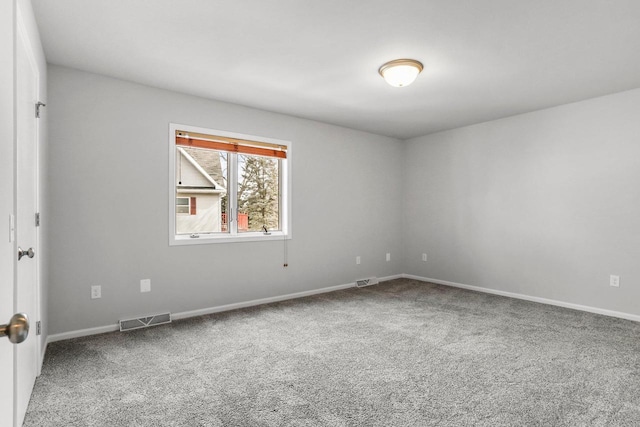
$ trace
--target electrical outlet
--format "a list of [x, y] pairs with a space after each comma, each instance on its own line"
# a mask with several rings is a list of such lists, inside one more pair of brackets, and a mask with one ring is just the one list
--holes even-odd
[[143, 279], [141, 280], [140, 281], [140, 291], [141, 293], [146, 292], [150, 292], [151, 290], [151, 283], [150, 279]]
[[619, 287], [620, 285], [620, 277], [616, 275], [610, 275], [610, 286], [615, 287]]
[[391, 255], [392, 254], [388, 253], [386, 255], [386, 260], [387, 262], [391, 260]]
[[356, 258], [356, 264], [359, 265], [361, 264], [361, 258], [362, 257], [358, 256]]
[[423, 262], [427, 262], [427, 255], [428, 254], [424, 253], [422, 255], [422, 260]]
[[96, 299], [101, 298], [101, 286], [91, 286], [91, 299]]

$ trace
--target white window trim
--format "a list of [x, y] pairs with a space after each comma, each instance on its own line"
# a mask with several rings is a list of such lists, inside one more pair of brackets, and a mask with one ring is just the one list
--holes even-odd
[[[292, 151], [291, 142], [282, 140], [238, 133], [179, 124], [169, 123], [169, 185], [168, 189], [169, 197], [169, 246], [201, 244], [287, 240], [292, 239], [292, 207], [291, 198], [292, 192], [291, 163]], [[175, 134], [176, 130], [214, 135], [225, 137], [249, 140], [287, 146], [287, 161], [283, 162], [280, 170], [281, 188], [281, 231], [271, 231], [269, 235], [259, 232], [244, 232], [240, 234], [216, 233], [203, 233], [194, 238], [188, 235], [176, 235], [176, 184], [175, 180], [176, 168], [176, 155]], [[229, 164], [230, 187], [236, 179], [235, 165]], [[237, 219], [228, 224], [232, 233], [237, 231]], [[229, 191], [229, 205], [235, 208], [237, 201], [232, 199], [233, 192]], [[234, 210], [231, 215], [238, 215]]]

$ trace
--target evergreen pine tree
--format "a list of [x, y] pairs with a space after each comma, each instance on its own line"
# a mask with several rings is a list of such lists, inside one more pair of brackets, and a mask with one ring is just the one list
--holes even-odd
[[270, 230], [278, 229], [279, 221], [278, 211], [279, 205], [278, 182], [278, 159], [257, 156], [241, 155], [243, 160], [242, 181], [239, 186], [238, 197], [240, 212], [249, 214], [249, 230], [260, 231], [264, 225]]

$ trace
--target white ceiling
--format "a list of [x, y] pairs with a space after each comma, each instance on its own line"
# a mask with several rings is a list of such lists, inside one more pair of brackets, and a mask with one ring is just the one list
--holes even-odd
[[[32, 0], [48, 62], [166, 89], [355, 128], [403, 139], [629, 89], [640, 87], [640, 0], [270, 0]], [[406, 57], [422, 61], [426, 68], [413, 85], [401, 89], [388, 86], [376, 71], [386, 61]]]

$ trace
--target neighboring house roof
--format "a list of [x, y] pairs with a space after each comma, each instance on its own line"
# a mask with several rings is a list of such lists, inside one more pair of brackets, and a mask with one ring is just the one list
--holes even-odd
[[184, 147], [179, 147], [180, 151], [187, 153], [185, 157], [199, 169], [207, 175], [205, 177], [213, 183], [215, 189], [224, 189], [223, 185], [225, 181], [222, 172], [219, 152], [210, 150], [183, 146]]

